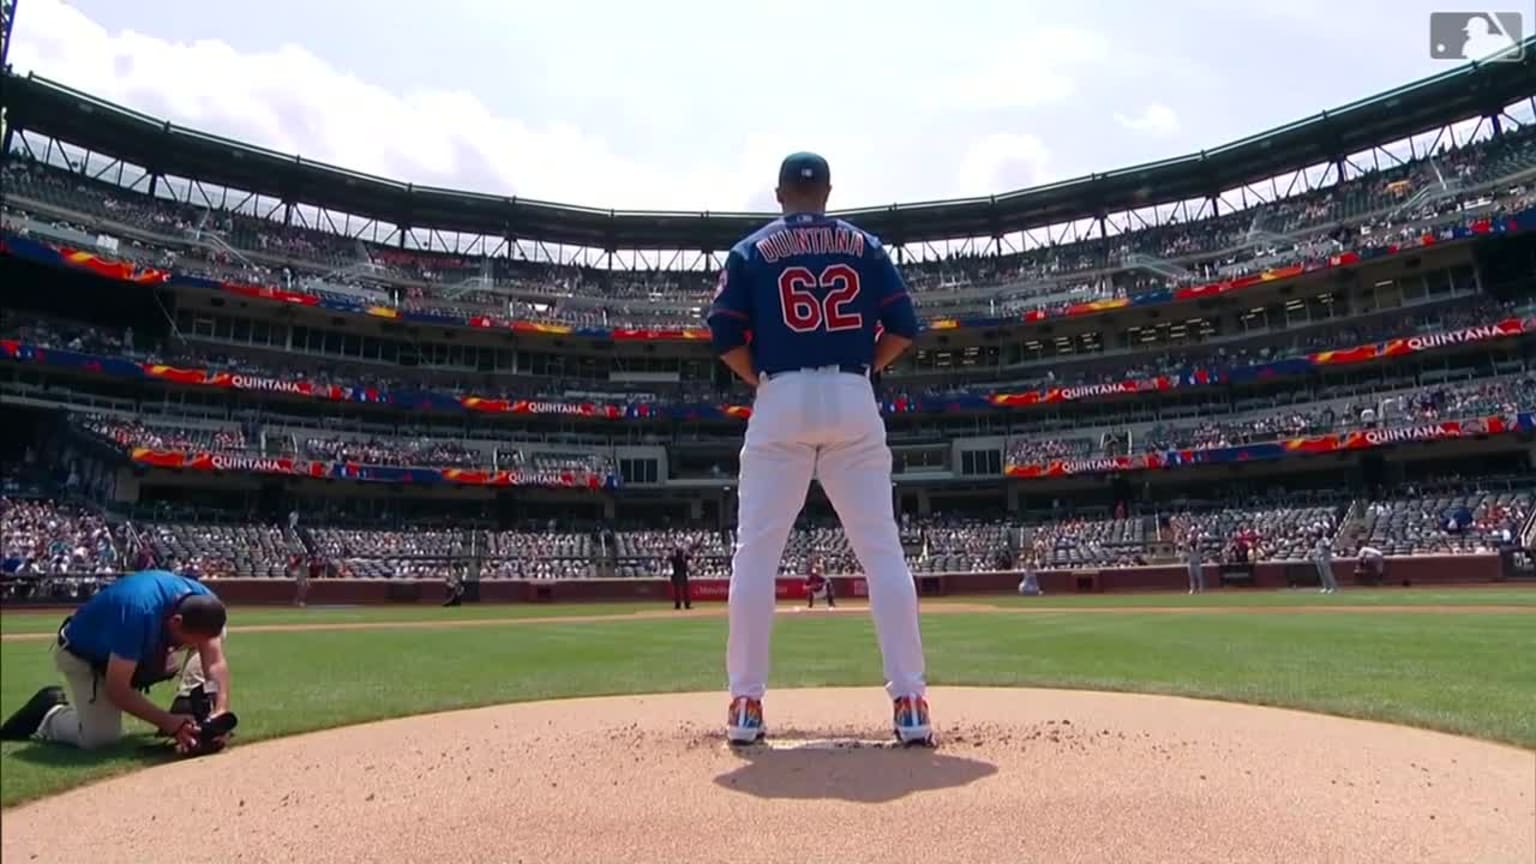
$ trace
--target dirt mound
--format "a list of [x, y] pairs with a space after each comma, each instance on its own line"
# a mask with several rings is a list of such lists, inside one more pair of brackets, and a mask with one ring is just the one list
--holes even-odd
[[891, 748], [888, 704], [879, 689], [774, 690], [765, 703], [772, 743], [733, 751], [719, 737], [727, 700], [718, 693], [564, 700], [408, 718], [233, 748], [218, 756], [154, 768], [6, 811], [1, 858], [8, 861], [110, 862], [625, 861], [712, 862], [744, 856], [755, 862], [973, 861], [1275, 861], [1530, 862], [1536, 854], [1536, 753], [1420, 730], [1288, 711], [1164, 697], [1025, 689], [939, 688], [930, 694], [941, 745], [934, 751]]

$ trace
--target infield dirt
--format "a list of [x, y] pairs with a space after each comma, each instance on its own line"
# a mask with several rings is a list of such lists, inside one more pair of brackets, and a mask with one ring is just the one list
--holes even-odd
[[579, 699], [521, 704], [387, 721], [231, 748], [216, 756], [152, 768], [6, 811], [1, 858], [8, 862], [461, 862], [719, 861], [744, 855], [757, 862], [876, 861], [1278, 861], [1528, 862], [1536, 858], [1536, 753], [1427, 731], [1262, 707], [1155, 696], [1026, 689], [937, 688], [930, 694], [941, 739], [937, 750], [891, 749], [888, 703], [880, 689], [774, 690], [765, 702], [772, 745], [733, 750], [720, 740], [726, 701], [717, 693]]

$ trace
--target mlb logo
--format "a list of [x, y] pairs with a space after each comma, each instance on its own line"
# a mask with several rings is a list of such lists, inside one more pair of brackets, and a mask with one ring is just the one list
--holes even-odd
[[1522, 13], [1516, 12], [1474, 11], [1470, 12], [1435, 12], [1430, 15], [1430, 57], [1436, 60], [1494, 62], [1519, 62], [1524, 59], [1525, 51]]

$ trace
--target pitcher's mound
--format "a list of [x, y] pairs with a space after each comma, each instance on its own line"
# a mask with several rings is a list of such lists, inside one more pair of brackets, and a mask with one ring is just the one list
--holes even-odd
[[507, 706], [397, 720], [234, 748], [217, 756], [159, 767], [24, 806], [4, 814], [3, 859], [8, 862], [540, 862], [967, 862], [998, 861], [1273, 862], [1277, 861], [1530, 862], [1536, 855], [1536, 753], [1431, 732], [1287, 711], [1173, 698], [1045, 690], [941, 688], [929, 694], [941, 740], [936, 750], [890, 747], [888, 702], [878, 689], [773, 691], [764, 705], [772, 743], [730, 749], [721, 735], [728, 700], [718, 693], [572, 700]]

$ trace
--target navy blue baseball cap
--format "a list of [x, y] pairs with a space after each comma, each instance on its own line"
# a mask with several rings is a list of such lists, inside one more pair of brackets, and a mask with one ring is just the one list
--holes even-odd
[[819, 155], [808, 152], [799, 152], [787, 156], [781, 164], [778, 183], [781, 187], [792, 186], [830, 186], [830, 170], [827, 161]]

